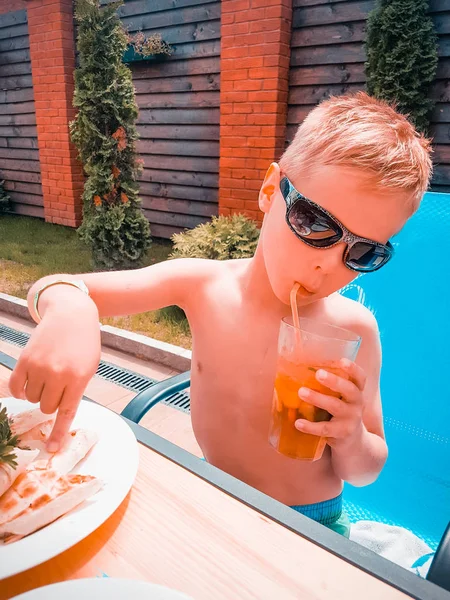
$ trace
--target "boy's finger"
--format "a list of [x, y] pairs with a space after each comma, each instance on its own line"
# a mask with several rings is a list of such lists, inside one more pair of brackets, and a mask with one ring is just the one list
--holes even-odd
[[25, 395], [27, 400], [32, 403], [37, 404], [40, 402], [42, 392], [44, 388], [44, 384], [39, 381], [32, 379], [31, 383], [28, 378], [25, 389]]
[[345, 403], [341, 399], [331, 396], [319, 393], [319, 392], [304, 387], [299, 389], [299, 396], [301, 399], [314, 406], [325, 410], [334, 416], [338, 417], [344, 412], [347, 407]]
[[321, 369], [316, 372], [316, 379], [327, 388], [340, 394], [345, 401], [352, 402], [357, 402], [361, 394], [359, 389], [351, 380], [347, 380], [334, 374]]
[[357, 386], [360, 391], [363, 391], [365, 386], [366, 380], [366, 376], [365, 372], [359, 365], [354, 362], [347, 359], [343, 359], [340, 361], [340, 365], [349, 376], [351, 381]]
[[55, 452], [59, 450], [66, 435], [69, 431], [76, 414], [77, 408], [82, 396], [82, 392], [77, 388], [69, 389], [65, 388], [58, 410], [56, 420], [47, 445], [47, 450], [50, 452]]
[[40, 407], [41, 411], [45, 414], [52, 414], [56, 412], [61, 403], [64, 391], [64, 384], [62, 381], [58, 381], [56, 378], [45, 383], [41, 396], [40, 403]]
[[9, 383], [9, 388], [10, 392], [15, 398], [26, 399], [25, 392], [25, 387], [27, 380], [27, 370], [23, 362], [19, 359], [15, 367], [10, 376]]
[[321, 437], [327, 438], [332, 437], [336, 437], [335, 432], [334, 423], [329, 421], [321, 422], [312, 422], [302, 419], [295, 421], [295, 426], [299, 431]]

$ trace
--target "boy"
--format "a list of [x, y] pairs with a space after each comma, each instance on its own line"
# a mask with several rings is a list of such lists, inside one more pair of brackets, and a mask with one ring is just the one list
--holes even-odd
[[[253, 259], [219, 262], [200, 260], [174, 260], [135, 271], [51, 276], [38, 281], [29, 292], [29, 309], [37, 322], [42, 317], [10, 379], [11, 394], [40, 404], [44, 413], [59, 411], [48, 449], [56, 449], [70, 425], [86, 385], [95, 372], [100, 356], [99, 317], [137, 313], [176, 304], [185, 310], [193, 333], [191, 412], [194, 432], [207, 461], [284, 503], [348, 536], [348, 526], [342, 513], [343, 480], [359, 486], [374, 482], [386, 461], [387, 447], [384, 439], [379, 383], [381, 351], [375, 318], [366, 308], [335, 293], [359, 274], [381, 268], [393, 255], [389, 241], [417, 208], [431, 174], [430, 145], [405, 118], [385, 104], [360, 93], [354, 96], [333, 98], [315, 108], [300, 127], [295, 138], [279, 162], [270, 165], [259, 195], [259, 205], [265, 216], [257, 251]], [[301, 283], [298, 298], [302, 315], [350, 329], [363, 337], [356, 363], [341, 361], [350, 380], [319, 370], [316, 377], [327, 387], [341, 394], [342, 400], [302, 388], [299, 397], [332, 413], [332, 421], [319, 423], [297, 420], [297, 429], [326, 437], [328, 443], [322, 459], [312, 463], [295, 460], [277, 453], [267, 442], [277, 355], [277, 340], [281, 318], [290, 315], [289, 294], [295, 282]], [[49, 282], [62, 279], [67, 281], [43, 288]], [[66, 283], [81, 280], [80, 289]], [[91, 297], [82, 292], [85, 284]]]

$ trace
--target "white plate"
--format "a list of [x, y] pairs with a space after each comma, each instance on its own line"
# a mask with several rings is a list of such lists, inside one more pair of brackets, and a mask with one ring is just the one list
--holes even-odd
[[[104, 486], [100, 491], [77, 508], [46, 527], [16, 542], [6, 545], [0, 544], [0, 580], [16, 574], [40, 564], [70, 548], [94, 531], [113, 514], [125, 498], [133, 483], [136, 475], [139, 461], [138, 445], [133, 432], [123, 419], [116, 414], [99, 405], [82, 400], [72, 427], [90, 429], [97, 432], [99, 440], [87, 457], [74, 468], [73, 473], [96, 476], [103, 481]], [[37, 407], [25, 401], [12, 398], [1, 398], [0, 403], [7, 408], [8, 414], [14, 414]]]
[[141, 581], [109, 578], [98, 578], [96, 579], [81, 579], [68, 581], [39, 588], [17, 596], [13, 600], [61, 600], [62, 597], [66, 600], [99, 600], [99, 598], [108, 598], [108, 600], [122, 600], [129, 598], [136, 600], [193, 600], [186, 595], [171, 589]]

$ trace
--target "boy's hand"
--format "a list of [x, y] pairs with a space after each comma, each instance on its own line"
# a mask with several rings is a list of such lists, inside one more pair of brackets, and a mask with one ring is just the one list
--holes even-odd
[[366, 380], [366, 376], [362, 368], [355, 363], [343, 358], [339, 364], [340, 368], [350, 377], [347, 379], [321, 369], [317, 371], [316, 378], [324, 386], [340, 394], [342, 398], [326, 395], [308, 388], [301, 388], [298, 395], [302, 400], [327, 411], [332, 415], [332, 420], [323, 422], [312, 422], [302, 419], [296, 421], [295, 425], [298, 430], [326, 438], [329, 445], [335, 447], [353, 440], [362, 433], [364, 427], [362, 419], [364, 406], [364, 399], [363, 392]]
[[43, 318], [32, 334], [28, 344], [22, 352], [9, 381], [10, 393], [17, 398], [26, 399], [35, 404], [40, 403], [40, 409], [48, 415], [58, 411], [54, 427], [48, 443], [48, 450], [54, 452], [58, 450], [73, 421], [78, 406], [87, 385], [97, 369], [101, 352], [100, 331], [97, 307], [88, 297], [85, 301], [82, 296], [76, 296], [69, 289], [57, 290], [61, 301], [58, 306], [47, 309]]

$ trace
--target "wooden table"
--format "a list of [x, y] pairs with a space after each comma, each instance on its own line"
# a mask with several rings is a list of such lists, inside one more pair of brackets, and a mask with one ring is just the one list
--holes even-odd
[[[296, 599], [327, 600], [399, 600], [414, 597], [428, 600], [450, 598], [438, 588], [387, 562], [265, 496], [138, 426], [132, 425], [140, 441], [140, 464], [138, 474], [131, 492], [113, 516], [86, 539], [57, 557], [35, 568], [0, 582], [0, 600], [5, 600], [30, 589], [68, 579], [105, 576], [146, 580], [180, 590], [198, 600], [292, 600]], [[395, 579], [396, 586], [413, 592], [407, 595], [350, 563], [356, 559], [361, 560], [365, 569], [370, 564], [386, 579]], [[325, 544], [341, 554], [340, 545], [348, 555], [346, 561], [318, 545]], [[0, 391], [5, 395], [7, 371], [0, 367]], [[302, 535], [322, 537], [317, 544]]]

